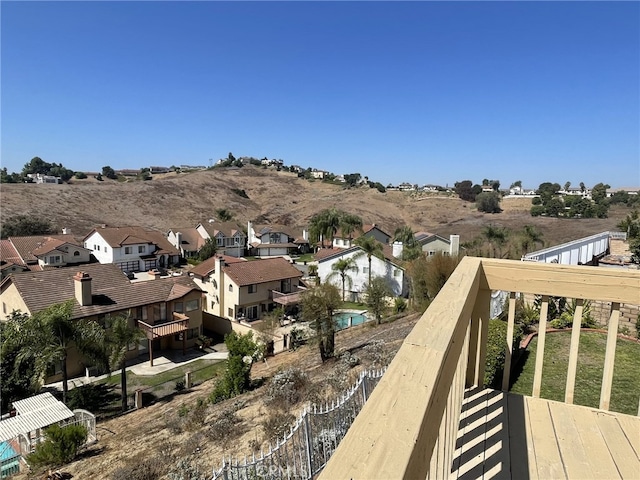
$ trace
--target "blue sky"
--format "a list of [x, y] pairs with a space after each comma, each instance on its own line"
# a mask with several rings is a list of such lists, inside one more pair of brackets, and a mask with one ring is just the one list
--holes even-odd
[[338, 173], [358, 172], [384, 184], [400, 182], [450, 184], [462, 179], [498, 178], [504, 187], [519, 179], [528, 187], [547, 181], [593, 184], [602, 181], [616, 187], [640, 185], [640, 2], [30, 2], [1, 2], [1, 164], [10, 171], [19, 171], [34, 155], [74, 170], [95, 171], [107, 164], [117, 169], [155, 165], [206, 164], [229, 154], [283, 159], [286, 164], [310, 166]]

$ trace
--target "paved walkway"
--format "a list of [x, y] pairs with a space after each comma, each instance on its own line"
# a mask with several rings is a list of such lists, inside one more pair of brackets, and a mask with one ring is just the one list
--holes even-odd
[[[224, 344], [214, 346], [215, 351], [209, 352], [204, 352], [194, 349], [188, 350], [184, 356], [180, 350], [163, 352], [167, 356], [161, 356], [154, 358], [154, 365], [152, 368], [147, 356], [143, 355], [133, 360], [135, 363], [125, 368], [137, 376], [151, 376], [186, 365], [197, 360], [227, 360], [228, 353]], [[108, 378], [107, 374], [92, 376], [85, 376], [69, 379], [68, 385], [69, 389], [96, 382]], [[62, 390], [62, 382], [55, 382], [44, 386], [50, 388], [54, 388], [58, 390]], [[119, 370], [111, 373], [115, 375], [120, 373]]]

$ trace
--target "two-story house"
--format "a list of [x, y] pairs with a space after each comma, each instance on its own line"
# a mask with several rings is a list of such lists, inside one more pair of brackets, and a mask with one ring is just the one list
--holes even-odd
[[179, 252], [167, 239], [163, 233], [158, 231], [138, 226], [134, 227], [106, 227], [93, 229], [83, 240], [85, 248], [90, 249], [95, 258], [102, 264], [113, 263], [126, 272], [146, 271], [159, 268], [163, 268], [179, 263]]
[[[8, 321], [12, 312], [17, 311], [33, 315], [53, 305], [74, 299], [72, 319], [96, 320], [108, 329], [111, 316], [126, 315], [132, 324], [144, 331], [147, 338], [138, 344], [130, 346], [129, 359], [148, 352], [152, 361], [154, 351], [165, 349], [185, 349], [193, 346], [197, 337], [202, 331], [202, 291], [190, 278], [183, 276], [161, 278], [157, 275], [152, 281], [130, 282], [118, 266], [111, 264], [88, 264], [76, 269], [68, 268], [10, 274], [0, 284], [0, 321]], [[69, 375], [82, 375], [90, 365], [77, 351], [71, 351], [68, 361]], [[60, 371], [58, 366], [50, 372], [49, 381], [58, 381]]]
[[262, 257], [293, 255], [307, 252], [309, 247], [308, 236], [304, 229], [301, 237], [297, 237], [294, 231], [290, 227], [281, 225], [255, 225], [249, 221], [247, 226], [248, 238], [248, 247], [251, 255]]
[[450, 235], [448, 239], [436, 234], [421, 231], [414, 234], [415, 241], [420, 245], [423, 252], [426, 256], [432, 256], [439, 252], [447, 255], [456, 256], [460, 254], [460, 242], [459, 235]]
[[286, 260], [280, 257], [250, 261], [229, 258], [216, 255], [195, 267], [189, 272], [194, 281], [206, 294], [206, 302], [204, 311], [213, 315], [231, 320], [256, 320], [275, 308], [274, 293], [291, 293], [297, 291], [302, 276], [301, 272]]
[[206, 239], [199, 232], [197, 228], [189, 227], [176, 229], [170, 229], [167, 233], [167, 239], [180, 253], [183, 258], [192, 258], [197, 256], [199, 250], [204, 246]]
[[339, 229], [334, 237], [332, 246], [340, 248], [349, 248], [355, 245], [354, 240], [362, 236], [374, 238], [381, 243], [386, 245], [390, 243], [392, 237], [381, 229], [380, 226], [374, 223], [372, 224], [367, 224], [363, 225], [362, 230], [355, 232], [348, 236]]
[[91, 262], [91, 251], [83, 247], [80, 241], [71, 234], [60, 234], [58, 235], [44, 235], [13, 237], [1, 241], [2, 245], [0, 252], [4, 275], [4, 270], [19, 271], [27, 270], [38, 271], [48, 268], [72, 266]]
[[210, 222], [200, 223], [196, 226], [196, 231], [205, 241], [210, 238], [216, 241], [217, 248], [217, 252], [221, 254], [236, 257], [240, 257], [244, 255], [247, 242], [247, 236], [239, 225], [234, 222], [218, 222], [208, 221]]
[[[339, 275], [333, 275], [332, 265], [340, 259], [352, 258], [357, 268], [347, 272], [351, 281], [346, 290], [347, 294], [346, 298], [357, 300], [366, 289], [369, 278], [369, 258], [359, 246], [349, 248], [321, 249], [316, 255], [318, 262], [318, 276], [321, 283], [330, 282], [342, 289], [341, 279]], [[385, 245], [383, 249], [383, 260], [372, 255], [371, 262], [371, 278], [378, 277], [384, 278], [394, 296], [406, 296], [408, 292], [408, 286], [405, 271], [399, 259], [394, 256], [392, 247]], [[401, 256], [402, 250], [394, 245], [397, 255]]]

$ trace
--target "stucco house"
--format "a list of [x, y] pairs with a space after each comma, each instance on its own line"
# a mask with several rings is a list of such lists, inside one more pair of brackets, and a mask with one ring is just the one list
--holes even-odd
[[[0, 299], [2, 306], [0, 321], [7, 321], [14, 310], [33, 315], [53, 305], [70, 300], [74, 301], [72, 319], [93, 319], [108, 329], [110, 316], [127, 315], [132, 323], [145, 332], [147, 338], [138, 344], [130, 345], [129, 359], [148, 352], [151, 358], [154, 351], [165, 349], [183, 349], [192, 347], [202, 331], [202, 308], [203, 292], [190, 278], [184, 276], [160, 278], [158, 274], [153, 280], [134, 282], [129, 281], [118, 266], [111, 264], [90, 264], [77, 268], [52, 269], [36, 272], [15, 273], [5, 278], [0, 284]], [[68, 362], [69, 376], [83, 375], [90, 364], [77, 352], [71, 351]], [[51, 370], [48, 381], [60, 380], [59, 366]]]
[[177, 249], [170, 243], [162, 232], [142, 227], [108, 227], [94, 228], [83, 240], [85, 248], [90, 249], [95, 258], [102, 264], [112, 263], [117, 265], [122, 271], [130, 272], [145, 271], [161, 268], [165, 268], [178, 263], [180, 255]]
[[420, 245], [423, 252], [426, 256], [434, 256], [438, 251], [446, 255], [456, 256], [460, 254], [460, 242], [459, 235], [450, 235], [449, 239], [448, 239], [436, 234], [421, 231], [414, 234], [415, 241]]
[[49, 268], [80, 265], [91, 262], [91, 251], [83, 247], [81, 241], [71, 234], [61, 234], [57, 235], [44, 235], [13, 237], [0, 241], [0, 259], [2, 266], [2, 275], [6, 277], [8, 273], [27, 270], [38, 271]]
[[[341, 277], [335, 274], [331, 279], [332, 265], [340, 259], [353, 258], [357, 267], [357, 271], [352, 270], [347, 273], [351, 279], [351, 285], [346, 285], [347, 299], [356, 300], [366, 289], [369, 278], [369, 266], [368, 257], [360, 247], [356, 246], [346, 249], [335, 248], [331, 249], [321, 249], [316, 256], [318, 263], [318, 275], [321, 283], [329, 281], [342, 290]], [[384, 260], [377, 257], [371, 257], [371, 277], [383, 277], [395, 296], [406, 296], [408, 292], [408, 286], [405, 271], [401, 264], [400, 260], [393, 255], [392, 246], [383, 246]], [[396, 247], [397, 256], [401, 256], [402, 249]]]
[[274, 299], [274, 293], [291, 293], [296, 291], [301, 282], [302, 273], [286, 260], [280, 257], [250, 261], [217, 255], [194, 267], [189, 273], [196, 285], [206, 293], [206, 303], [203, 309], [206, 313], [231, 320], [244, 320], [251, 321], [260, 319], [264, 313], [272, 311], [276, 306]]
[[191, 227], [185, 227], [187, 228], [171, 229], [167, 232], [167, 239], [179, 252], [183, 258], [191, 258], [197, 256], [198, 252], [204, 245], [206, 240], [199, 232], [197, 228]]
[[340, 230], [334, 235], [333, 244], [334, 247], [343, 248], [349, 248], [355, 245], [354, 240], [360, 236], [367, 237], [373, 237], [378, 241], [386, 245], [390, 243], [392, 237], [381, 229], [380, 226], [373, 223], [373, 224], [364, 224], [361, 232], [355, 232], [350, 236], [346, 235]]
[[307, 252], [309, 248], [308, 236], [306, 230], [303, 230], [302, 236], [298, 237], [293, 229], [287, 226], [270, 224], [271, 225], [255, 225], [249, 221], [247, 227], [249, 253], [256, 256], [263, 257], [293, 255]]
[[216, 240], [217, 252], [220, 254], [237, 257], [241, 257], [245, 254], [245, 250], [247, 243], [247, 236], [240, 225], [234, 222], [220, 222], [211, 221], [200, 223], [195, 227], [197, 232], [205, 241], [210, 238]]

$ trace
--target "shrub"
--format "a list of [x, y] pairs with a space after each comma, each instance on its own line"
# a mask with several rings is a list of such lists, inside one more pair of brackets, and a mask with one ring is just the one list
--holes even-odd
[[395, 314], [400, 313], [405, 311], [407, 307], [407, 303], [405, 299], [401, 297], [397, 297], [394, 301], [394, 312]]
[[129, 460], [125, 466], [117, 468], [111, 475], [111, 480], [156, 480], [162, 477], [165, 472], [167, 458], [161, 455], [156, 455], [153, 457], [149, 457], [147, 452]]
[[489, 213], [499, 213], [502, 211], [500, 207], [500, 202], [501, 198], [499, 193], [495, 192], [483, 192], [476, 196], [476, 206], [479, 211]]
[[78, 179], [86, 179], [87, 177], [86, 173], [79, 171], [77, 172], [75, 172], [75, 177]]
[[[484, 382], [485, 386], [492, 388], [500, 389], [504, 370], [504, 366], [506, 355], [507, 323], [501, 320], [495, 319], [489, 321]], [[522, 330], [515, 325], [513, 343], [514, 351], [518, 350], [522, 334]]]
[[242, 189], [232, 188], [231, 191], [244, 198], [249, 199], [249, 197], [246, 193], [244, 189]]
[[213, 421], [206, 435], [212, 440], [217, 441], [222, 441], [226, 442], [238, 436], [243, 433], [243, 429], [240, 426], [240, 420], [236, 414], [236, 409], [234, 407], [223, 410], [216, 420]]
[[185, 383], [183, 380], [179, 380], [175, 382], [174, 390], [177, 392], [181, 392], [181, 391], [185, 390]]
[[305, 387], [308, 385], [309, 381], [307, 374], [299, 368], [289, 368], [288, 369], [277, 372], [273, 377], [269, 385], [266, 395], [266, 402], [270, 404], [277, 404], [284, 408], [290, 407], [302, 400]]
[[285, 434], [289, 431], [291, 426], [295, 421], [295, 416], [288, 412], [274, 411], [262, 422], [266, 437], [271, 441], [282, 440]]
[[391, 355], [385, 351], [385, 344], [384, 340], [377, 339], [366, 345], [362, 350], [363, 355], [365, 359], [372, 367], [376, 368], [380, 368], [387, 365], [391, 359]]
[[33, 467], [50, 466], [56, 466], [63, 465], [70, 462], [77, 454], [81, 446], [86, 442], [87, 436], [87, 429], [82, 425], [71, 425], [63, 427], [55, 424], [48, 427], [44, 430], [46, 438], [45, 441], [37, 445], [35, 452], [28, 456], [28, 463]]

